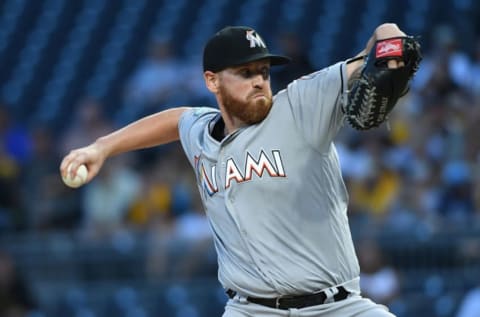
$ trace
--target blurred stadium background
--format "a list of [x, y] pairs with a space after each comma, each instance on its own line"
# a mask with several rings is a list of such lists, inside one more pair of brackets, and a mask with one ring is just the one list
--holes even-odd
[[59, 317], [127, 316], [132, 317], [163, 316], [188, 317], [221, 316], [226, 298], [216, 278], [216, 261], [208, 226], [201, 208], [189, 166], [177, 144], [137, 152], [111, 159], [96, 180], [80, 190], [67, 189], [61, 182], [57, 168], [62, 156], [73, 148], [90, 143], [99, 136], [147, 114], [178, 105], [215, 105], [202, 83], [201, 56], [203, 43], [212, 33], [226, 25], [247, 25], [255, 27], [270, 44], [270, 50], [294, 56], [294, 64], [274, 72], [272, 80], [275, 92], [300, 75], [355, 55], [379, 23], [396, 22], [407, 33], [421, 36], [425, 59], [408, 95], [401, 101], [390, 118], [390, 129], [384, 127], [361, 134], [346, 127], [339, 136], [337, 143], [351, 200], [350, 221], [362, 268], [362, 282], [365, 294], [389, 306], [397, 316], [424, 316], [455, 317], [480, 316], [480, 182], [478, 165], [480, 156], [480, 2], [472, 0], [407, 0], [403, 1], [347, 0], [41, 0], [0, 0], [0, 316]]

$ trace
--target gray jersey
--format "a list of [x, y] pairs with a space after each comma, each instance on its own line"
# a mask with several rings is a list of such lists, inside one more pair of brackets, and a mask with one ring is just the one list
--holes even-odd
[[239, 129], [219, 142], [211, 136], [211, 130], [220, 117], [219, 111], [212, 108], [195, 108], [184, 113], [180, 120], [179, 126], [182, 145], [196, 173], [199, 190], [211, 225], [218, 255], [219, 279], [223, 286], [249, 296], [262, 297], [309, 293], [354, 279], [359, 275], [359, 267], [351, 238], [347, 216], [348, 196], [342, 178], [337, 153], [332, 140], [343, 123], [342, 101], [346, 95], [346, 63], [338, 63], [325, 69], [295, 81], [275, 96], [273, 106], [267, 118], [260, 123]]

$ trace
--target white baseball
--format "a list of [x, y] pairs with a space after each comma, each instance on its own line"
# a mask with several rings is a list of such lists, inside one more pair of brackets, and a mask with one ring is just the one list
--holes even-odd
[[62, 177], [63, 182], [68, 186], [72, 188], [77, 188], [81, 186], [86, 182], [88, 174], [88, 171], [85, 165], [81, 164], [78, 168], [75, 177], [72, 177], [71, 169], [71, 165], [68, 166], [67, 171], [67, 175], [66, 177]]

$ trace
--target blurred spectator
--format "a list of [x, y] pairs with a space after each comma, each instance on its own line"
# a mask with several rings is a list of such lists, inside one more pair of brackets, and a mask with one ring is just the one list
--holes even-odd
[[75, 190], [70, 189], [63, 184], [59, 174], [58, 165], [60, 160], [57, 150], [54, 137], [49, 127], [38, 125], [32, 130], [33, 150], [32, 157], [25, 166], [22, 181], [22, 189], [23, 197], [28, 198], [23, 200], [24, 207], [27, 212], [25, 221], [25, 225], [30, 229], [39, 230], [68, 229], [72, 229], [78, 226], [81, 213], [80, 207], [80, 192]]
[[[147, 187], [143, 192], [147, 195], [140, 195], [130, 211], [130, 218], [135, 225], [140, 225], [148, 230], [147, 272], [150, 278], [158, 279], [167, 276], [180, 276], [187, 277], [210, 269], [212, 260], [208, 252], [213, 245], [210, 228], [199, 199], [195, 183], [187, 161], [183, 155], [179, 157], [180, 146], [173, 148], [154, 165], [149, 168], [145, 176]], [[216, 256], [213, 260], [216, 271]], [[173, 260], [175, 265], [171, 266]]]
[[216, 276], [217, 272], [216, 254], [213, 245], [212, 232], [207, 218], [200, 204], [194, 204], [193, 191], [186, 184], [178, 183], [173, 187], [172, 207], [172, 211], [176, 218], [173, 235], [181, 247], [179, 249], [179, 263], [175, 271], [180, 276], [186, 278], [190, 278], [194, 276], [206, 276], [204, 275]]
[[365, 144], [368, 140], [360, 138], [358, 133], [353, 133], [337, 144], [337, 149], [342, 167], [342, 172], [348, 187], [349, 182], [364, 179], [372, 173], [374, 164], [372, 154], [368, 150]]
[[145, 267], [147, 278], [150, 280], [156, 280], [168, 278], [171, 278], [176, 265], [178, 264], [172, 256], [173, 251], [181, 252], [182, 251], [174, 242], [174, 238], [173, 234], [175, 226], [175, 220], [171, 212], [165, 212], [150, 220], [146, 238], [146, 252]]
[[158, 217], [151, 222], [151, 229], [149, 233], [149, 245], [146, 265], [149, 277], [155, 279], [168, 277], [185, 278], [192, 278], [196, 276], [216, 276], [217, 270], [216, 254], [213, 246], [212, 233], [207, 219], [202, 209], [193, 198], [193, 190], [186, 184], [178, 183], [172, 187], [171, 203], [168, 212], [162, 213], [162, 218]]
[[23, 165], [29, 158], [31, 153], [31, 141], [27, 128], [13, 118], [8, 105], [0, 101], [0, 153], [2, 153], [19, 165]]
[[185, 184], [177, 183], [173, 188], [172, 207], [172, 211], [176, 219], [175, 236], [180, 239], [191, 242], [206, 240], [211, 240], [212, 234], [208, 220], [202, 209], [202, 206], [198, 204], [194, 206], [194, 201], [193, 197], [196, 193]]
[[130, 206], [127, 218], [129, 223], [135, 228], [142, 230], [150, 230], [152, 226], [157, 227], [162, 220], [171, 219], [172, 192], [171, 192], [179, 173], [177, 169], [169, 163], [172, 159], [169, 154], [171, 152], [167, 152], [161, 157], [157, 157], [156, 161], [149, 164], [142, 164], [141, 177], [141, 189]]
[[173, 48], [170, 42], [157, 39], [153, 39], [149, 44], [146, 58], [141, 62], [139, 66], [134, 72], [126, 84], [123, 106], [116, 115], [116, 120], [119, 125], [123, 125], [132, 121], [140, 117], [160, 110], [172, 105], [178, 105], [186, 96], [183, 85], [184, 81], [183, 76], [183, 65], [173, 52]]
[[36, 307], [36, 304], [28, 285], [16, 268], [14, 260], [10, 254], [3, 250], [0, 250], [0, 316], [5, 317], [27, 317], [29, 313], [32, 313]]
[[366, 179], [361, 182], [352, 182], [352, 193], [351, 195], [353, 208], [359, 212], [370, 214], [369, 217], [372, 217], [381, 220], [387, 215], [398, 194], [400, 184], [400, 180], [397, 174], [393, 170], [383, 166], [377, 166], [373, 174], [369, 175]]
[[437, 208], [439, 214], [446, 218], [450, 223], [455, 222], [462, 224], [467, 224], [475, 212], [473, 191], [471, 179], [471, 170], [466, 161], [457, 160], [448, 162], [444, 165], [442, 173], [442, 185]]
[[11, 119], [8, 108], [4, 105], [0, 103], [0, 231], [5, 230], [14, 230], [21, 226], [23, 216], [21, 202], [22, 202], [19, 189], [22, 165], [28, 158], [30, 154], [30, 141], [29, 137], [24, 129], [14, 124]]
[[377, 243], [374, 239], [367, 238], [364, 240], [357, 242], [357, 252], [361, 271], [360, 278], [362, 293], [376, 302], [382, 304], [388, 304], [400, 295], [400, 282], [396, 270], [387, 263]]
[[471, 85], [471, 76], [472, 76], [469, 58], [466, 53], [460, 50], [458, 46], [458, 34], [456, 34], [454, 28], [450, 25], [439, 25], [434, 30], [433, 34], [432, 47], [429, 54], [425, 54], [425, 57], [414, 81], [413, 88], [421, 91], [427, 96], [435, 96], [443, 97], [448, 92], [459, 88], [468, 89]]
[[171, 199], [171, 190], [168, 185], [152, 179], [151, 175], [143, 175], [144, 178], [141, 184], [142, 188], [139, 194], [132, 204], [128, 213], [128, 222], [134, 225], [135, 228], [139, 228], [148, 229], [152, 221], [163, 218], [165, 214], [170, 213]]
[[475, 216], [478, 224], [480, 224], [480, 172], [480, 164], [477, 163], [472, 170], [473, 170], [472, 177], [473, 181], [472, 188], [475, 207]]
[[480, 317], [480, 286], [478, 286], [470, 290], [466, 293], [461, 302], [457, 312], [456, 317]]
[[[396, 172], [396, 166], [392, 164], [393, 159], [385, 155], [392, 149], [392, 144], [385, 134], [380, 131], [373, 131], [366, 134], [366, 137], [359, 146], [361, 149], [357, 148], [357, 155], [360, 153], [366, 154], [364, 163], [360, 159], [359, 164], [365, 168], [358, 171], [347, 169], [350, 176], [347, 183], [350, 191], [350, 211], [353, 217], [361, 217], [368, 222], [372, 221], [382, 223], [396, 200], [399, 192], [401, 181], [400, 175]], [[356, 165], [356, 161], [350, 158], [352, 165]]]
[[279, 50], [285, 55], [290, 57], [291, 61], [290, 63], [272, 71], [272, 90], [274, 93], [285, 88], [292, 81], [301, 77], [301, 76], [309, 74], [315, 71], [315, 70], [306, 53], [308, 51], [303, 47], [302, 39], [298, 34], [290, 32], [282, 32], [278, 38]]
[[471, 80], [472, 80], [470, 88], [477, 102], [477, 105], [479, 101], [480, 103], [480, 34], [479, 34], [476, 42], [474, 51], [472, 64], [472, 68], [471, 72], [472, 72]]
[[67, 154], [71, 149], [84, 146], [94, 141], [99, 137], [112, 131], [113, 129], [109, 118], [107, 118], [103, 112], [103, 104], [98, 100], [89, 96], [84, 96], [78, 103], [76, 107], [75, 114], [72, 118], [69, 118], [71, 123], [66, 129], [60, 139], [60, 145], [59, 149], [62, 155]]
[[20, 179], [20, 168], [15, 161], [0, 149], [0, 231], [7, 230], [16, 230], [22, 221], [20, 219], [22, 214], [21, 209], [21, 205], [20, 192], [18, 191]]
[[206, 87], [204, 79], [202, 75], [203, 73], [202, 63], [200, 61], [200, 57], [195, 55], [189, 59], [182, 60], [182, 72], [183, 76], [182, 81], [183, 97], [179, 100], [188, 105], [208, 105], [215, 108], [217, 105], [215, 98]]
[[128, 160], [129, 156], [125, 156], [115, 158], [106, 165], [94, 181], [84, 188], [83, 205], [83, 228], [86, 239], [106, 239], [110, 238], [125, 227], [128, 210], [140, 191], [141, 186], [140, 179], [137, 173], [127, 167], [125, 160]]

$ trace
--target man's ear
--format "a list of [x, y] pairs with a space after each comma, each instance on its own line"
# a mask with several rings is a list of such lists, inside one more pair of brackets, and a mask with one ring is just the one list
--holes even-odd
[[215, 93], [219, 92], [218, 91], [218, 76], [216, 73], [209, 71], [205, 71], [204, 74], [204, 78], [206, 85], [210, 92]]

